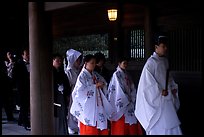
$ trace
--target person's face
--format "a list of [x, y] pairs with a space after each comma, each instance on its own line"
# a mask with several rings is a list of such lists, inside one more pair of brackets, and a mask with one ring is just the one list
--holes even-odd
[[57, 58], [53, 59], [53, 66], [56, 68], [58, 68], [62, 66], [62, 59], [59, 57], [55, 57]]
[[7, 52], [7, 58], [10, 59], [12, 55], [10, 52]]
[[29, 61], [29, 52], [26, 50], [24, 50], [22, 56], [24, 60]]
[[78, 67], [79, 69], [81, 64], [82, 58], [80, 57], [78, 58], [77, 59], [74, 63], [74, 67], [78, 69]]
[[95, 67], [96, 63], [96, 60], [94, 58], [92, 59], [88, 62], [85, 62], [85, 68], [90, 71], [93, 71]]
[[105, 63], [104, 60], [100, 60], [97, 65], [97, 66], [102, 67], [103, 67], [104, 63]]
[[119, 66], [120, 68], [125, 70], [127, 68], [128, 64], [128, 62], [127, 61], [123, 61], [119, 63]]
[[156, 52], [159, 56], [163, 56], [166, 55], [167, 51], [167, 45], [163, 43], [158, 44], [160, 45], [156, 45]]

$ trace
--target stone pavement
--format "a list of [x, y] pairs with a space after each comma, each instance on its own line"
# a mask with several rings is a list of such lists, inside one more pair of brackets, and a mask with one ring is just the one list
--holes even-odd
[[[29, 131], [25, 130], [25, 128], [21, 126], [19, 126], [17, 121], [8, 122], [6, 119], [6, 115], [4, 111], [4, 109], [2, 109], [2, 135], [30, 135], [31, 133], [31, 131]], [[18, 119], [18, 112], [14, 112], [14, 118], [17, 119]]]
[[[19, 126], [17, 121], [19, 113], [20, 112], [14, 112], [14, 119], [15, 117], [16, 121], [9, 122], [5, 119], [7, 119], [6, 115], [4, 111], [4, 109], [2, 109], [2, 135], [31, 135], [31, 131], [25, 130], [25, 128], [21, 126]], [[78, 135], [76, 134], [69, 134], [72, 135]]]

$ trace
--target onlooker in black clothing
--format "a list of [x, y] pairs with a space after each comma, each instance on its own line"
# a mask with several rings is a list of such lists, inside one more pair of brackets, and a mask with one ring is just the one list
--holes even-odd
[[7, 73], [9, 78], [13, 78], [13, 68], [16, 61], [15, 59], [15, 55], [13, 55], [13, 53], [9, 51], [6, 53], [6, 58], [5, 62], [7, 69]]
[[62, 60], [62, 56], [58, 54], [55, 54], [53, 57], [53, 73], [54, 91], [54, 111], [55, 129], [55, 134], [58, 135], [67, 135], [68, 133], [68, 124], [67, 117], [68, 111], [67, 113], [68, 104], [71, 92], [70, 84], [66, 75], [64, 72]]
[[30, 130], [30, 120], [29, 116], [30, 112], [30, 73], [29, 56], [29, 51], [26, 49], [24, 49], [22, 55], [22, 59], [19, 60], [14, 67], [13, 74], [14, 79], [16, 80], [16, 84], [19, 92], [20, 94], [20, 111], [19, 115], [18, 124], [24, 126], [26, 130]]
[[106, 59], [105, 58], [104, 54], [100, 53], [102, 52], [98, 52], [94, 55], [96, 59], [96, 65], [94, 71], [98, 72], [101, 76], [103, 76], [107, 83], [109, 83], [111, 78], [110, 72], [105, 66]]
[[2, 108], [4, 108], [6, 113], [7, 119], [8, 121], [12, 121], [14, 120], [13, 113], [12, 102], [10, 100], [10, 96], [11, 98], [12, 94], [9, 90], [10, 85], [9, 84], [9, 78], [8, 78], [6, 66], [2, 56], [0, 58], [0, 81], [2, 90], [1, 91], [1, 100]]
[[10, 92], [11, 95], [9, 99], [10, 99], [11, 104], [13, 105], [13, 109], [15, 109], [17, 104], [17, 94], [16, 92], [18, 91], [14, 91], [15, 85], [13, 77], [13, 69], [16, 62], [15, 57], [12, 52], [8, 51], [6, 54], [5, 64], [7, 69], [7, 74], [9, 82], [8, 85], [9, 85], [8, 88], [9, 91], [7, 92]]

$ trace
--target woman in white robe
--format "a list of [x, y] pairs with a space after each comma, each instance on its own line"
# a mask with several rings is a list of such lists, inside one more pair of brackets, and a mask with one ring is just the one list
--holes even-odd
[[166, 41], [166, 37], [159, 37], [158, 42], [155, 46], [155, 51], [151, 57], [147, 61], [142, 71], [139, 82], [137, 91], [136, 104], [135, 114], [141, 124], [145, 130], [147, 135], [181, 135], [182, 133], [180, 127], [180, 122], [177, 113], [180, 104], [178, 96], [178, 85], [174, 81], [171, 75], [167, 76], [169, 67], [167, 58], [165, 56], [167, 50]]
[[113, 75], [110, 81], [108, 89], [109, 93], [109, 101], [116, 111], [117, 112], [113, 114], [111, 118], [111, 135], [142, 135], [142, 129], [135, 115], [134, 116], [135, 105], [136, 93], [136, 89], [134, 84], [131, 78], [126, 69], [128, 65], [127, 59], [122, 57], [119, 61], [117, 69], [113, 74]]
[[99, 73], [93, 71], [96, 63], [95, 64], [96, 61], [93, 55], [87, 55], [83, 58], [85, 63], [77, 79], [77, 80], [76, 84], [72, 93], [73, 102], [70, 111], [70, 113], [78, 119], [80, 123], [80, 135], [108, 135], [107, 119], [109, 118], [114, 111], [107, 99], [108, 92], [107, 91], [107, 84], [104, 78], [98, 74]]
[[[67, 63], [68, 63], [66, 67], [65, 72], [68, 78], [70, 85], [71, 89], [71, 93], [72, 92], [75, 85], [76, 81], [81, 69], [81, 68], [80, 64], [81, 66], [82, 54], [78, 51], [73, 49], [69, 49], [68, 51], [67, 49], [66, 55]], [[70, 109], [72, 102], [72, 96], [70, 96], [69, 104], [68, 109], [68, 128], [69, 134], [78, 134], [79, 130], [78, 125], [78, 121], [74, 116], [70, 114]]]

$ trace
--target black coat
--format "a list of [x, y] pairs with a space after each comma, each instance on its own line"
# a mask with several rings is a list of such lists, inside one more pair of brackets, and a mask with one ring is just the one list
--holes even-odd
[[[71, 90], [68, 78], [67, 78], [66, 74], [65, 74], [63, 69], [61, 69], [57, 70], [57, 69], [53, 67], [53, 77], [54, 93], [54, 103], [61, 104], [63, 108], [64, 110], [65, 108], [65, 115], [67, 115], [67, 111], [68, 103], [69, 100], [68, 99], [71, 94]], [[54, 116], [57, 117], [60, 115], [59, 107], [55, 105], [54, 108]], [[63, 94], [58, 90], [59, 86], [59, 85], [63, 85], [63, 91], [62, 89]]]
[[20, 99], [21, 103], [28, 103], [29, 105], [30, 101], [30, 71], [29, 73], [26, 66], [26, 62], [21, 59], [22, 60], [20, 60], [16, 63], [15, 64], [13, 70], [13, 78], [16, 84], [18, 90], [20, 94]]
[[[5, 86], [5, 82], [6, 84], [8, 80], [6, 79], [8, 79], [7, 76], [7, 71], [6, 66], [3, 59], [1, 57], [0, 60], [0, 81], [3, 87], [4, 86]], [[2, 88], [2, 87], [1, 86], [1, 88]], [[4, 89], [5, 88], [3, 88], [3, 89]]]
[[[9, 85], [9, 79], [7, 75], [7, 69], [3, 59], [1, 57], [0, 59], [0, 76], [1, 90], [2, 88], [1, 93], [1, 97], [4, 98], [4, 97], [9, 95], [7, 92], [9, 91], [7, 90]], [[2, 99], [1, 100], [2, 102]]]

